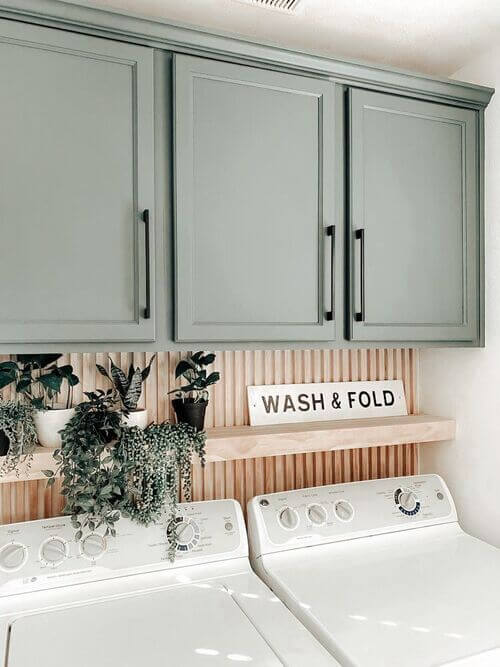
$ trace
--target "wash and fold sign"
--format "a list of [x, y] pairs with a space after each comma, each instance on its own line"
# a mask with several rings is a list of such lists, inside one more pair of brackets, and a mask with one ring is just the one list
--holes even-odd
[[247, 387], [250, 421], [250, 425], [261, 425], [300, 422], [351, 419], [367, 417], [408, 415], [403, 385], [401, 380], [350, 382], [252, 386]]

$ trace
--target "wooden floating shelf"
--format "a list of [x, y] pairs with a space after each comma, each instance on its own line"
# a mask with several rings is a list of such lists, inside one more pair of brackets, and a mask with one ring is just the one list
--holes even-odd
[[249, 458], [295, 454], [313, 452], [374, 447], [390, 445], [431, 442], [454, 439], [456, 427], [454, 419], [422, 415], [405, 416], [272, 425], [268, 426], [245, 426], [225, 428], [216, 428], [207, 430], [207, 461], [213, 462]]
[[[403, 444], [435, 442], [454, 439], [456, 428], [455, 420], [451, 419], [426, 415], [411, 415], [405, 416], [273, 425], [269, 426], [242, 426], [213, 428], [207, 430], [207, 462], [219, 462], [231, 460], [326, 451], [364, 448]], [[0, 483], [38, 479], [43, 479], [42, 469], [53, 469], [52, 449], [37, 447], [29, 474], [21, 469], [19, 476], [13, 473], [0, 479]]]

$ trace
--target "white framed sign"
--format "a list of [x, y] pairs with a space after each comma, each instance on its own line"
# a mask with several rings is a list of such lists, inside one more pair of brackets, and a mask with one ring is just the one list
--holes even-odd
[[400, 416], [408, 414], [402, 380], [375, 381], [295, 384], [291, 385], [276, 385], [248, 386], [247, 390], [250, 420], [250, 425], [258, 425], [331, 420], [383, 416]]

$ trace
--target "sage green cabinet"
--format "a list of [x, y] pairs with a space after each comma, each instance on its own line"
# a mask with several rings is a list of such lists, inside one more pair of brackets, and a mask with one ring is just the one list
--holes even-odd
[[479, 211], [479, 151], [478, 111], [364, 90], [352, 89], [349, 93], [349, 188], [350, 206], [349, 251], [350, 271], [349, 336], [352, 341], [450, 341], [479, 342], [481, 311], [481, 225]]
[[339, 288], [340, 269], [335, 256], [342, 238], [337, 219], [335, 143], [336, 122], [335, 85], [327, 81], [193, 57], [177, 55], [175, 59], [175, 226], [176, 277], [176, 341], [310, 341], [335, 339], [335, 287]]
[[[1, 297], [0, 342], [24, 343], [134, 341], [151, 341], [155, 339], [154, 312], [154, 232], [152, 216], [154, 207], [153, 120], [153, 62], [152, 49], [20, 23], [0, 21], [0, 88], [2, 92], [0, 135], [0, 291]], [[141, 216], [144, 209], [151, 209], [149, 236]], [[149, 314], [147, 310], [147, 268], [151, 272]]]

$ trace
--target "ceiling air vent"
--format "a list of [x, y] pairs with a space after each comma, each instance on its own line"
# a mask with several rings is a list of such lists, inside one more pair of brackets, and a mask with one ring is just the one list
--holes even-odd
[[302, 0], [236, 0], [239, 2], [257, 7], [279, 11], [289, 14], [293, 14], [297, 12], [299, 6]]

